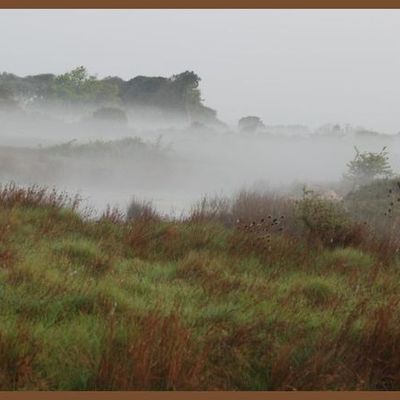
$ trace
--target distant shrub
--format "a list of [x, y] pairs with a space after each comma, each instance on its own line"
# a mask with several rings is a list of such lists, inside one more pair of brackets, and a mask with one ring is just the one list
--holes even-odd
[[372, 239], [364, 243], [365, 247], [378, 253], [386, 259], [398, 256], [400, 248], [400, 180], [398, 179], [377, 179], [369, 184], [361, 186], [358, 189], [351, 192], [344, 198], [344, 205], [351, 214], [353, 218], [363, 224], [369, 231]]
[[345, 178], [356, 185], [362, 185], [370, 183], [376, 178], [389, 177], [393, 175], [388, 159], [388, 153], [385, 146], [379, 153], [367, 152], [360, 152], [357, 147], [355, 147], [356, 153], [355, 158], [347, 164], [348, 168], [348, 172], [345, 174]]
[[154, 207], [151, 201], [141, 201], [137, 199], [133, 198], [128, 208], [127, 213], [127, 220], [131, 221], [140, 220], [150, 220], [157, 221], [161, 219], [161, 218], [157, 211]]
[[400, 179], [377, 179], [370, 183], [361, 186], [347, 194], [344, 198], [344, 203], [346, 207], [352, 214], [358, 218], [370, 221], [372, 219], [379, 219], [384, 220], [384, 216], [400, 217]]
[[265, 129], [265, 125], [264, 124], [260, 118], [256, 116], [246, 116], [248, 117], [244, 117], [239, 120], [238, 125], [240, 132], [253, 133], [258, 131], [259, 130]]
[[303, 224], [307, 231], [310, 239], [320, 241], [323, 245], [332, 247], [339, 246], [346, 246], [352, 244], [358, 244], [362, 239], [364, 229], [361, 225], [354, 222], [349, 214], [345, 209], [341, 203], [323, 199], [312, 191], [307, 191], [305, 188], [303, 198], [297, 202], [297, 211], [298, 217]]

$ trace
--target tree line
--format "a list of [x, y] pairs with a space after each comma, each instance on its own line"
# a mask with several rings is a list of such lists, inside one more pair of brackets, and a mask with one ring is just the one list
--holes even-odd
[[96, 75], [91, 75], [83, 65], [70, 71], [60, 75], [50, 74], [43, 74], [20, 77], [14, 74], [5, 72], [0, 75], [0, 107], [10, 107], [22, 102], [30, 104], [45, 104], [49, 102], [56, 102], [62, 105], [75, 105], [90, 104], [96, 106], [144, 106], [155, 107], [166, 112], [200, 117], [204, 121], [216, 121], [216, 111], [204, 105], [199, 86], [201, 79], [194, 71], [187, 71], [168, 77], [158, 77], [136, 76], [128, 81], [116, 76], [110, 76], [100, 79]]

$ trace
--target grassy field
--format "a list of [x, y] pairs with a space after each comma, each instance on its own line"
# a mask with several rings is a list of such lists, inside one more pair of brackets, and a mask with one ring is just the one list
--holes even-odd
[[242, 193], [229, 205], [223, 200], [205, 200], [185, 219], [174, 221], [159, 217], [151, 210], [133, 213], [134, 219], [127, 221], [116, 211], [110, 211], [97, 220], [84, 217], [76, 211], [77, 203], [63, 195], [37, 187], [24, 190], [8, 184], [0, 190], [0, 390], [306, 390], [400, 390], [400, 331], [398, 233], [393, 217], [384, 231], [349, 213], [340, 205], [311, 196], [299, 201]]

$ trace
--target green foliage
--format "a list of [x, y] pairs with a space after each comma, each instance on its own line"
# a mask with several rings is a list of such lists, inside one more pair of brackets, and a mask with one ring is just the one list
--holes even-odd
[[118, 92], [118, 87], [111, 82], [98, 80], [95, 76], [89, 74], [85, 67], [80, 66], [67, 73], [57, 76], [54, 83], [53, 92], [54, 96], [68, 103], [112, 103], [117, 100]]
[[[55, 208], [53, 198], [31, 189], [27, 194], [14, 187], [0, 190], [0, 358], [0, 390], [355, 390], [396, 390], [400, 389], [399, 362], [400, 338], [398, 296], [400, 285], [398, 277], [398, 261], [375, 262], [380, 253], [373, 250], [350, 247], [332, 250], [310, 245], [301, 236], [296, 245], [281, 233], [268, 247], [237, 247], [230, 239], [239, 233], [213, 221], [169, 220], [117, 222], [96, 220], [81, 217], [66, 203], [59, 200]], [[284, 240], [287, 244], [283, 250], [274, 246]], [[241, 237], [252, 233], [240, 232]]]
[[357, 185], [362, 185], [367, 184], [377, 178], [389, 177], [393, 174], [388, 159], [388, 152], [385, 146], [379, 153], [367, 152], [360, 152], [357, 147], [355, 147], [356, 153], [355, 158], [347, 164], [348, 168], [347, 174], [345, 174], [345, 178]]
[[182, 103], [188, 105], [188, 106], [197, 105], [201, 102], [201, 93], [198, 87], [201, 80], [199, 76], [192, 71], [186, 71], [182, 73], [173, 76], [171, 80], [172, 84], [176, 89], [176, 91]]
[[182, 114], [191, 119], [205, 122], [216, 121], [216, 112], [202, 104], [201, 93], [199, 87], [200, 77], [192, 71], [186, 71], [180, 74], [174, 75], [170, 78], [158, 77], [150, 77], [138, 76], [123, 84], [121, 88], [121, 97], [126, 104], [143, 105], [154, 107], [158, 107], [168, 113], [172, 112]]
[[6, 73], [0, 74], [0, 87], [6, 87], [13, 95], [26, 100], [30, 103], [57, 101], [63, 105], [101, 105], [114, 108], [121, 105], [130, 106], [140, 106], [159, 108], [166, 116], [171, 114], [184, 116], [190, 121], [196, 121], [207, 123], [221, 124], [216, 117], [216, 111], [203, 105], [199, 85], [201, 78], [192, 71], [186, 71], [168, 78], [164, 77], [154, 77], [138, 76], [127, 81], [117, 77], [107, 77], [99, 80], [96, 76], [90, 74], [84, 66], [80, 66], [61, 75], [43, 74], [22, 78], [15, 75]]
[[323, 199], [312, 191], [304, 188], [303, 197], [297, 204], [297, 213], [299, 218], [307, 229], [310, 238], [320, 240], [325, 246], [340, 246], [349, 244], [354, 239], [356, 239], [356, 228], [350, 216], [340, 203]]
[[127, 214], [127, 219], [130, 220], [160, 220], [160, 217], [154, 207], [150, 201], [140, 201], [136, 199], [132, 199], [128, 207]]
[[54, 94], [55, 81], [56, 77], [54, 74], [38, 74], [40, 75], [29, 76], [24, 79], [24, 83], [28, 92], [25, 96], [28, 96], [29, 101], [33, 101], [40, 102], [40, 101], [53, 98]]
[[400, 218], [400, 181], [396, 178], [391, 179], [376, 179], [368, 184], [363, 185], [348, 193], [344, 198], [344, 203], [346, 207], [352, 214], [352, 215], [360, 220], [369, 221], [380, 220], [383, 224], [387, 222], [387, 218]]
[[32, 82], [31, 77], [22, 78], [10, 73], [4, 72], [0, 74], [0, 86], [7, 90], [14, 98], [23, 98], [21, 97], [30, 98], [36, 95], [36, 83]]

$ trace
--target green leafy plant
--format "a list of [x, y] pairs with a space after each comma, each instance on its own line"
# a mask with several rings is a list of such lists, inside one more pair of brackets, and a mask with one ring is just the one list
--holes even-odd
[[345, 174], [345, 178], [356, 185], [362, 185], [367, 184], [378, 178], [387, 178], [393, 175], [389, 162], [388, 152], [385, 146], [379, 153], [369, 152], [360, 152], [358, 148], [355, 146], [356, 153], [355, 158], [347, 164], [348, 168], [348, 172]]
[[303, 198], [297, 202], [297, 215], [307, 230], [310, 239], [320, 241], [324, 245], [333, 247], [347, 245], [357, 240], [358, 226], [354, 223], [342, 204], [324, 199], [310, 189], [303, 188]]

